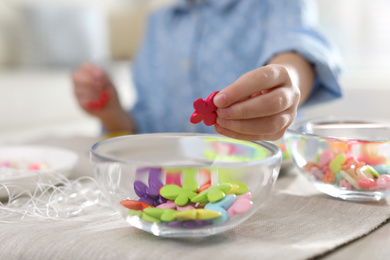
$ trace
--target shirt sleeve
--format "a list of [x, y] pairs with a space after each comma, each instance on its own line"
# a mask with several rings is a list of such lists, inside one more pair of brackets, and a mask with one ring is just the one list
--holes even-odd
[[341, 90], [338, 79], [341, 69], [341, 59], [337, 49], [329, 40], [318, 31], [317, 24], [318, 12], [316, 2], [312, 0], [268, 0], [268, 12], [269, 16], [264, 25], [266, 29], [264, 46], [264, 50], [259, 60], [259, 66], [265, 65], [274, 56], [279, 53], [293, 51], [299, 54], [309, 61], [313, 65], [316, 75], [316, 79], [311, 93], [308, 99], [303, 106], [307, 106], [320, 103], [334, 99], [342, 96]]

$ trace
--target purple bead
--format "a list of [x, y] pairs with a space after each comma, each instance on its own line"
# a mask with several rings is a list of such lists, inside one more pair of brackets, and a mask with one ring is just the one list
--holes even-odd
[[[152, 205], [157, 206], [168, 201], [160, 196], [159, 191], [163, 185], [162, 181], [161, 183], [162, 169], [160, 168], [155, 168], [143, 167], [145, 168], [140, 168], [136, 170], [136, 180], [134, 183], [134, 190], [136, 194], [141, 198], [138, 200]], [[145, 174], [148, 174], [148, 181], [149, 187], [144, 183], [140, 180], [144, 179]]]
[[177, 221], [169, 222], [168, 221], [167, 226], [173, 227], [190, 228], [196, 228], [206, 226], [211, 224], [211, 223], [207, 221], [195, 220], [189, 220], [187, 221]]
[[159, 204], [162, 204], [167, 202], [168, 200], [165, 198], [161, 196], [159, 196], [158, 200], [157, 200]]
[[159, 192], [160, 188], [148, 187], [150, 188], [146, 188], [146, 194], [150, 196], [151, 197], [156, 198], [160, 196]]
[[145, 196], [146, 194], [146, 189], [147, 187], [143, 182], [139, 181], [135, 181], [134, 184], [134, 190], [136, 194], [140, 197]]
[[184, 227], [187, 228], [193, 228], [202, 227], [208, 225], [210, 225], [210, 222], [197, 220], [192, 220], [190, 221], [185, 221], [185, 223]]
[[145, 195], [145, 196], [140, 197], [139, 201], [147, 203], [151, 205], [155, 206], [155, 201], [151, 198], [149, 196]]
[[171, 221], [173, 222], [169, 222], [168, 221], [167, 226], [174, 227], [183, 227], [183, 222], [181, 221]]

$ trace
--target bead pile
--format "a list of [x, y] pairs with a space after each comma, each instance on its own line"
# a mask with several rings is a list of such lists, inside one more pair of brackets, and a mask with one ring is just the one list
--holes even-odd
[[[193, 228], [206, 226], [207, 225], [223, 223], [238, 214], [243, 214], [251, 208], [253, 203], [250, 199], [251, 194], [247, 185], [243, 182], [230, 180], [226, 174], [220, 174], [218, 184], [211, 185], [211, 169], [177, 169], [155, 168], [142, 168], [137, 170], [137, 179], [134, 183], [134, 191], [140, 199], [134, 200], [127, 199], [120, 202], [121, 205], [127, 208], [130, 215], [136, 216], [145, 221], [159, 223], [172, 227]], [[148, 174], [148, 185], [139, 179]], [[161, 181], [165, 175], [165, 184]], [[201, 185], [197, 184], [199, 180]]]
[[[164, 167], [158, 168], [146, 167], [137, 169], [135, 180], [133, 185], [135, 194], [140, 198], [138, 200], [128, 199], [121, 201], [120, 204], [128, 209], [128, 213], [145, 221], [159, 223], [174, 227], [191, 228], [223, 223], [236, 215], [243, 214], [249, 210], [253, 204], [247, 184], [234, 178], [234, 174], [230, 168], [168, 168]], [[206, 138], [202, 159], [212, 162], [242, 162], [265, 159], [268, 155], [267, 150], [255, 144], [227, 138]], [[218, 180], [211, 179], [215, 176]]]
[[[390, 165], [386, 157], [380, 154], [379, 148], [381, 144], [372, 142], [367, 143], [351, 141], [345, 142], [334, 141], [329, 143], [329, 148], [320, 152], [316, 159], [307, 163], [304, 167], [305, 171], [314, 177], [318, 181], [328, 184], [334, 185], [342, 189], [365, 191], [377, 191], [390, 189]], [[358, 154], [354, 148], [360, 148]]]
[[29, 161], [21, 160], [0, 160], [0, 179], [6, 178], [9, 177], [15, 177], [24, 175], [29, 174], [34, 174], [36, 170], [37, 171], [49, 169], [49, 167], [46, 163], [42, 162]]

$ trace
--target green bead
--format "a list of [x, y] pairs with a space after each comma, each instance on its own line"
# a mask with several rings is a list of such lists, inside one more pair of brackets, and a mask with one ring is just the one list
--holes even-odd
[[240, 181], [234, 181], [230, 183], [235, 184], [237, 184], [239, 187], [234, 194], [239, 195], [241, 195], [247, 193], [249, 190], [249, 188], [244, 182]]

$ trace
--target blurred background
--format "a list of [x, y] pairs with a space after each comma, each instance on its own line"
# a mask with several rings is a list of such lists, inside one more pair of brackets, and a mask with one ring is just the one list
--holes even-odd
[[[146, 17], [149, 12], [164, 5], [170, 4], [172, 0], [55, 0], [0, 0], [0, 143], [19, 142], [50, 135], [57, 136], [82, 135], [97, 136], [100, 131], [99, 123], [81, 110], [74, 99], [69, 73], [82, 62], [89, 61], [102, 65], [112, 77], [118, 88], [124, 106], [131, 107], [135, 100], [130, 69], [132, 59], [142, 36]], [[390, 47], [390, 0], [312, 0], [318, 2], [320, 17], [320, 30], [337, 45], [344, 60], [344, 68], [341, 80], [344, 93], [343, 99], [302, 110], [302, 116], [309, 117], [333, 114], [349, 116], [390, 118], [390, 112], [387, 108], [387, 96], [390, 92]]]

